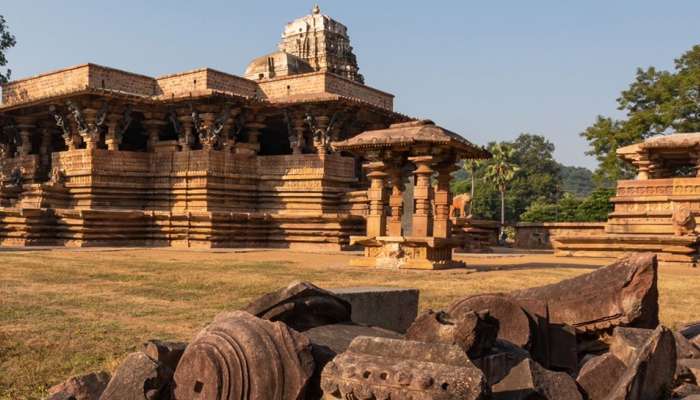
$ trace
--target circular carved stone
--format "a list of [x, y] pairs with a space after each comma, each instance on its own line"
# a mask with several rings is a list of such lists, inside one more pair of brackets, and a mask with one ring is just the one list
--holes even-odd
[[185, 351], [179, 363], [174, 376], [175, 383], [174, 398], [182, 400], [187, 399], [245, 400], [250, 399], [295, 400], [303, 398], [306, 385], [314, 370], [314, 365], [311, 353], [311, 344], [307, 338], [291, 330], [283, 323], [266, 321], [244, 312], [237, 311], [218, 315], [213, 323], [199, 333]]
[[508, 341], [522, 348], [527, 348], [530, 346], [532, 337], [532, 329], [530, 318], [517, 301], [506, 295], [502, 294], [483, 294], [464, 298], [456, 301], [449, 306], [448, 311], [454, 318], [461, 318], [470, 312], [479, 312], [483, 310], [488, 310], [491, 317], [496, 318], [499, 322], [498, 338]]

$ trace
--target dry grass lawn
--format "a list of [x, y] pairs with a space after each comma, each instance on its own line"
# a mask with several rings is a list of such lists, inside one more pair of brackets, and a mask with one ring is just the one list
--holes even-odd
[[[421, 292], [421, 308], [440, 308], [457, 298], [472, 293], [506, 291], [550, 283], [587, 272], [610, 260], [560, 259], [549, 255], [470, 257], [465, 260], [477, 270], [423, 271], [368, 270], [347, 267], [350, 254], [316, 254], [278, 250], [256, 251], [189, 251], [169, 249], [60, 250], [14, 251], [0, 250], [0, 399], [41, 399], [48, 387], [73, 375], [101, 369], [113, 370], [127, 353], [133, 351], [143, 341], [150, 338], [187, 340], [219, 312], [241, 307], [257, 296], [285, 285], [292, 280], [308, 280], [327, 288], [364, 285], [375, 285], [419, 288]], [[700, 318], [700, 271], [687, 268], [668, 268], [660, 270], [661, 319], [669, 326]]]

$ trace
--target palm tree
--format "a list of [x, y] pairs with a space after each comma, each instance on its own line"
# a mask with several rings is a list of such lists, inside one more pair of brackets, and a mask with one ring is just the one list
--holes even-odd
[[500, 193], [501, 205], [501, 233], [499, 236], [499, 241], [502, 236], [505, 222], [505, 195], [508, 183], [513, 179], [515, 174], [520, 169], [511, 162], [515, 149], [509, 146], [497, 142], [490, 150], [493, 157], [486, 169], [485, 178], [489, 181], [496, 185]]
[[474, 199], [475, 192], [476, 172], [477, 169], [481, 164], [479, 160], [472, 159], [464, 160], [464, 169], [468, 171], [470, 175], [471, 181], [470, 196], [469, 211], [469, 215], [472, 215], [472, 210]]

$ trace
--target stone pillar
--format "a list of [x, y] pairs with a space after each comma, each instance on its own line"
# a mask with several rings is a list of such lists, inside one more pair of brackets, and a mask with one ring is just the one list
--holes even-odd
[[326, 131], [328, 127], [329, 121], [329, 117], [323, 115], [315, 117], [316, 127], [317, 132], [314, 132], [314, 136], [313, 138], [314, 142], [314, 146], [317, 153], [323, 155], [327, 154]]
[[451, 234], [451, 226], [450, 211], [452, 200], [452, 195], [450, 189], [451, 173], [460, 168], [453, 163], [442, 165], [435, 169], [438, 171], [437, 184], [434, 195], [435, 213], [433, 228], [433, 237], [448, 238]]
[[19, 134], [20, 144], [18, 147], [17, 152], [19, 156], [25, 156], [30, 154], [32, 150], [32, 144], [31, 139], [32, 133], [36, 127], [34, 124], [35, 120], [32, 118], [20, 118], [16, 118]]
[[224, 151], [229, 154], [233, 152], [235, 148], [236, 139], [231, 136], [231, 128], [234, 122], [236, 116], [241, 112], [241, 108], [235, 108], [230, 111], [229, 117], [226, 121], [222, 130], [223, 134], [223, 141], [222, 146]]
[[367, 192], [369, 203], [369, 212], [367, 218], [367, 237], [386, 236], [386, 224], [385, 205], [386, 201], [385, 180], [387, 175], [384, 171], [385, 166], [383, 162], [371, 162], [365, 164], [365, 168], [370, 171], [367, 175], [370, 180], [370, 186]]
[[201, 121], [200, 134], [200, 141], [204, 150], [214, 150], [216, 146], [218, 140], [210, 134], [213, 129], [214, 121], [215, 123], [216, 115], [212, 112], [200, 113], [199, 117]]
[[432, 156], [418, 156], [409, 158], [416, 166], [414, 173], [416, 178], [414, 192], [415, 207], [412, 224], [412, 236], [423, 237], [432, 236], [432, 206], [431, 202], [433, 193], [431, 188], [430, 179], [433, 172], [431, 165], [433, 160]]
[[144, 122], [146, 129], [148, 139], [147, 142], [147, 148], [149, 152], [155, 152], [157, 146], [159, 141], [160, 132], [167, 123], [164, 119], [164, 115], [159, 113], [151, 113], [147, 117]]
[[82, 111], [86, 126], [86, 130], [81, 132], [80, 133], [87, 150], [93, 150], [97, 148], [99, 143], [99, 128], [96, 124], [98, 110], [93, 108], [86, 108]]
[[107, 118], [107, 132], [105, 140], [108, 150], [114, 151], [118, 151], [122, 140], [119, 124], [122, 118], [122, 115], [116, 114], [110, 114]]
[[247, 142], [245, 143], [238, 143], [236, 147], [236, 154], [257, 155], [260, 149], [259, 137], [262, 129], [266, 126], [264, 123], [264, 116], [260, 115], [257, 115], [249, 121], [245, 123]]
[[305, 133], [305, 123], [303, 114], [299, 113], [295, 113], [292, 118], [292, 129], [294, 133], [296, 139], [296, 143], [292, 146], [292, 150], [293, 154], [302, 154], [305, 144], [304, 131]]
[[402, 236], [402, 225], [403, 205], [404, 177], [400, 168], [395, 166], [390, 172], [391, 185], [392, 191], [389, 200], [391, 215], [388, 222], [387, 231], [388, 236]]
[[193, 129], [193, 125], [192, 118], [190, 114], [180, 115], [178, 117], [179, 122], [181, 123], [182, 131], [178, 140], [182, 152], [183, 151], [191, 151], [194, 142]]
[[41, 132], [42, 134], [40, 147], [39, 152], [42, 169], [48, 173], [50, 173], [49, 169], [51, 164], [51, 138], [54, 131], [54, 128], [50, 126], [43, 126]]
[[650, 178], [650, 170], [652, 169], [651, 162], [649, 158], [649, 154], [647, 152], [639, 153], [639, 159], [633, 163], [637, 167], [638, 171], [636, 179], [639, 180], [646, 180]]

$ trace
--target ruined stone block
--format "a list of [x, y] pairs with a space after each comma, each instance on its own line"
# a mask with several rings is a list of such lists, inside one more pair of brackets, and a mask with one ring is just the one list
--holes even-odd
[[250, 303], [244, 310], [260, 318], [272, 321], [280, 321], [294, 329], [301, 332], [314, 327], [351, 321], [351, 307], [349, 303], [332, 293], [307, 282], [294, 282], [286, 287], [264, 295]]
[[54, 386], [48, 389], [48, 396], [47, 400], [98, 400], [107, 386], [110, 380], [110, 376], [108, 372], [101, 371], [73, 377], [64, 382]]
[[174, 371], [184, 351], [187, 346], [187, 342], [178, 342], [155, 340], [149, 340], [142, 344], [142, 352], [144, 353], [152, 359]]
[[595, 357], [585, 364], [577, 376], [576, 381], [586, 395], [588, 400], [604, 400], [607, 396], [612, 388], [615, 386], [626, 370], [626, 365], [611, 353], [608, 353]]
[[529, 349], [532, 341], [534, 327], [529, 316], [519, 303], [509, 295], [501, 294], [485, 294], [481, 295], [470, 296], [456, 301], [448, 307], [447, 312], [453, 317], [457, 319], [462, 318], [467, 314], [471, 312], [479, 312], [483, 310], [488, 310], [489, 314], [498, 321], [499, 325], [498, 338], [507, 341], [523, 348]]
[[[630, 360], [626, 351], [617, 353], [627, 358], [626, 363], [627, 367], [626, 371], [612, 390], [607, 400], [653, 400], [661, 398], [667, 398], [670, 394], [673, 387], [673, 383], [676, 366], [676, 355], [675, 344], [672, 332], [663, 326], [658, 326]], [[625, 341], [632, 344], [639, 335], [627, 335], [632, 339]]]
[[325, 366], [322, 374], [321, 387], [324, 393], [324, 399], [399, 399], [452, 400], [486, 400], [489, 392], [484, 376], [469, 360], [466, 355], [459, 347], [438, 343], [429, 343], [381, 338], [358, 337], [352, 342], [347, 351], [339, 355]]
[[474, 358], [472, 361], [484, 374], [489, 387], [499, 382], [508, 375], [511, 369], [527, 358], [531, 358], [530, 354], [525, 350], [506, 341], [497, 339], [495, 344], [488, 354], [478, 358]]
[[580, 332], [599, 332], [614, 326], [629, 326], [654, 329], [659, 323], [658, 311], [657, 260], [656, 255], [649, 253], [636, 253], [621, 259], [606, 267], [584, 275], [562, 281], [558, 283], [511, 293], [514, 298], [520, 301], [531, 299], [542, 301], [547, 304], [548, 319], [550, 323], [561, 323], [573, 326]]
[[174, 398], [178, 400], [205, 399], [251, 400], [255, 399], [278, 400], [303, 400], [307, 384], [314, 371], [314, 363], [311, 352], [311, 344], [308, 338], [290, 329], [283, 323], [264, 320], [242, 311], [219, 314], [212, 323], [201, 331], [187, 347], [176, 369], [174, 379], [175, 383]]
[[492, 386], [493, 400], [520, 400], [535, 399], [558, 400], [564, 399], [571, 400], [582, 400], [583, 398], [578, 389], [575, 381], [568, 374], [561, 372], [555, 372], [547, 370], [531, 359], [526, 358], [510, 370], [504, 378]]
[[112, 378], [100, 398], [100, 400], [155, 400], [160, 398], [161, 394], [165, 393], [169, 390], [172, 379], [173, 371], [166, 367], [162, 366], [142, 352], [136, 352], [128, 355], [114, 373]]
[[679, 367], [683, 370], [688, 372], [688, 382], [694, 384], [700, 384], [700, 359], [682, 359], [678, 360]]
[[352, 321], [359, 324], [374, 326], [399, 332], [404, 334], [418, 314], [419, 291], [415, 289], [392, 288], [386, 287], [351, 287], [332, 289], [333, 293], [351, 304]]
[[458, 317], [454, 317], [444, 312], [436, 312], [429, 310], [417, 318], [409, 328], [406, 334], [406, 339], [425, 342], [450, 344], [459, 346], [471, 359], [480, 357], [486, 354], [494, 345], [499, 331], [499, 321], [490, 316], [488, 311], [463, 313]]

